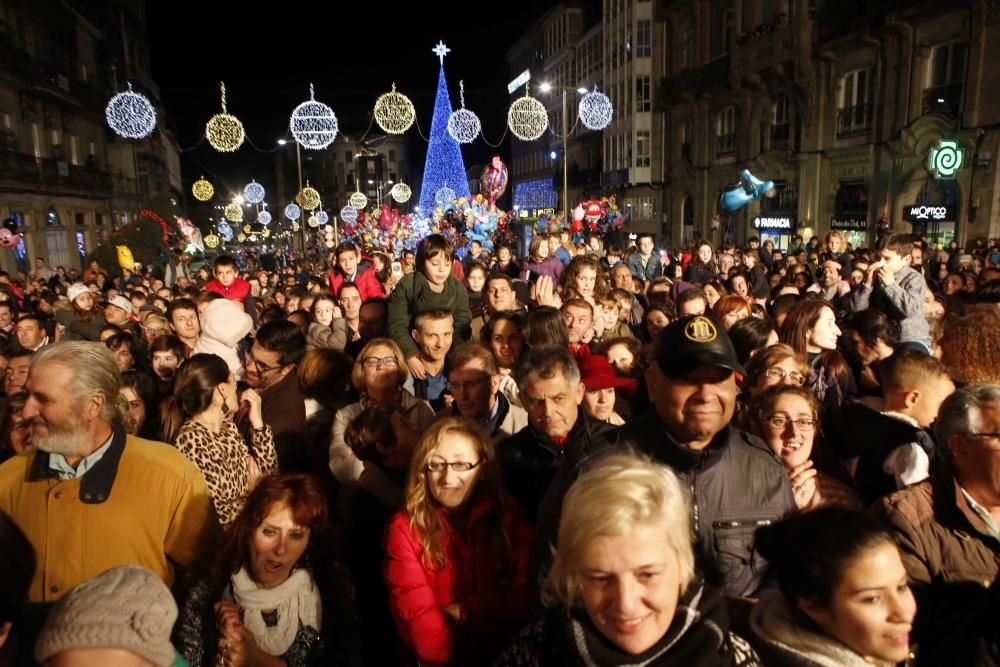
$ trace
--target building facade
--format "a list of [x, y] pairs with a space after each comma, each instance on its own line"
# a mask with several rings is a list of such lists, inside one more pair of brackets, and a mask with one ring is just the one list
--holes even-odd
[[[839, 228], [853, 245], [872, 244], [878, 235], [895, 231], [926, 233], [937, 245], [1000, 234], [1000, 210], [996, 201], [998, 172], [993, 158], [1000, 146], [1000, 106], [987, 92], [1000, 75], [1000, 50], [996, 1], [950, 5], [920, 0], [893, 0], [877, 3], [855, 0], [741, 0], [661, 1], [658, 13], [663, 17], [664, 59], [658, 99], [668, 128], [663, 149], [667, 168], [664, 233], [676, 242], [689, 239], [697, 232], [717, 242], [727, 237], [742, 241], [751, 234], [771, 238], [782, 248], [798, 233], [807, 239]], [[715, 219], [719, 194], [733, 185], [744, 166], [757, 177], [776, 181], [775, 195], [750, 204], [735, 214]]]

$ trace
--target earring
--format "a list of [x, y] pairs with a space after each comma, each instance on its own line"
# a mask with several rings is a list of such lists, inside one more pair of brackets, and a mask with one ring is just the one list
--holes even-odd
[[230, 407], [226, 401], [225, 395], [220, 390], [220, 394], [222, 397], [222, 402], [220, 408], [224, 416], [230, 412]]

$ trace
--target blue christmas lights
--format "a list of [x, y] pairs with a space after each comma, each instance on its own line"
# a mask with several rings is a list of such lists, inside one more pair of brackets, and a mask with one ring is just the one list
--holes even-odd
[[553, 182], [551, 178], [518, 182], [514, 187], [514, 205], [521, 209], [532, 209], [555, 208], [557, 204], [557, 194], [553, 188]]
[[436, 208], [435, 194], [446, 185], [455, 191], [457, 198], [470, 196], [467, 176], [459, 144], [448, 132], [448, 121], [452, 113], [452, 107], [442, 64], [440, 69], [429, 143], [419, 201], [421, 210], [428, 214]]

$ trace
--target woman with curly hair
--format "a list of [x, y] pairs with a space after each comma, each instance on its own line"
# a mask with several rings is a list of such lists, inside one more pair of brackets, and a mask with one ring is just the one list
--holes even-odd
[[564, 303], [572, 298], [581, 298], [589, 302], [592, 306], [596, 306], [596, 299], [603, 294], [607, 289], [598, 258], [594, 255], [585, 254], [574, 257], [561, 275], [560, 284], [562, 299]]
[[954, 379], [965, 384], [1000, 384], [1000, 338], [997, 334], [1000, 329], [1000, 311], [995, 304], [976, 304], [948, 314], [944, 321], [943, 335], [940, 340], [941, 361], [950, 368]]
[[387, 559], [384, 572], [392, 613], [401, 641], [421, 664], [490, 664], [526, 618], [529, 609], [528, 562], [533, 531], [516, 506], [501, 490], [498, 467], [490, 439], [474, 422], [449, 416], [436, 422], [422, 437], [411, 459], [404, 508], [391, 521], [386, 534]]

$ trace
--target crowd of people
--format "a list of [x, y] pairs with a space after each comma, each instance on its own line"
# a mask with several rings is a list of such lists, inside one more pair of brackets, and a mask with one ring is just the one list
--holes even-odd
[[778, 250], [770, 239], [658, 249], [652, 234], [575, 237], [567, 230], [535, 235], [523, 257], [502, 244], [491, 254], [475, 240], [461, 254], [437, 234], [395, 259], [342, 242], [325, 258], [279, 266], [224, 254], [196, 270], [181, 260], [166, 271], [50, 268], [39, 258], [30, 273], [0, 275], [0, 664], [77, 666], [544, 665], [1000, 665], [1000, 248], [993, 239], [935, 249], [922, 237], [893, 233], [870, 248], [852, 248], [838, 231]]

